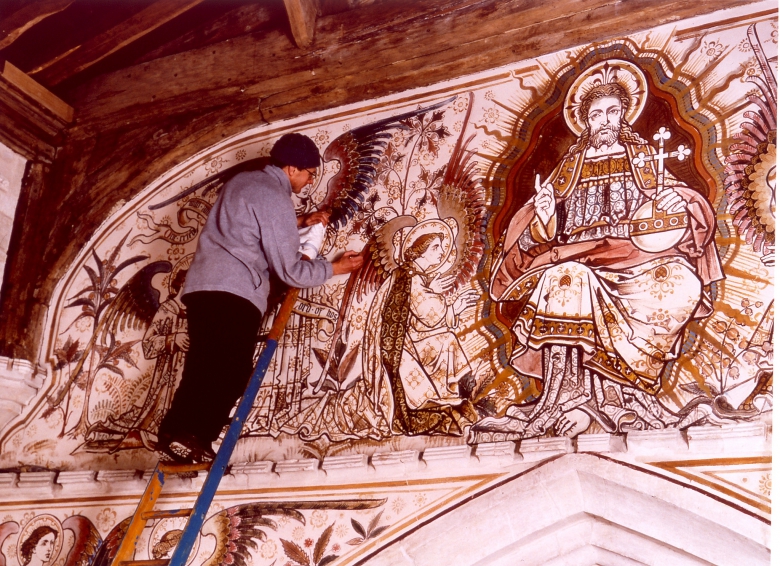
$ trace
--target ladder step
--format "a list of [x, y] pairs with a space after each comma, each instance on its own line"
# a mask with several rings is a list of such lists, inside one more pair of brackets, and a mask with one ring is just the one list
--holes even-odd
[[211, 467], [211, 463], [187, 464], [177, 464], [160, 462], [158, 465], [158, 469], [164, 473], [173, 475], [176, 474], [201, 471], [208, 471]]
[[170, 559], [158, 559], [154, 560], [135, 560], [121, 561], [118, 566], [166, 566], [170, 563]]
[[170, 510], [160, 510], [144, 512], [141, 515], [142, 520], [160, 519], [178, 517], [189, 517], [192, 513], [192, 509], [174, 509]]

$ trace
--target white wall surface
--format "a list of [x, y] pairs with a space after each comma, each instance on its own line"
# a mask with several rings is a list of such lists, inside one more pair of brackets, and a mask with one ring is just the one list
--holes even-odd
[[0, 283], [4, 272], [7, 254], [17, 203], [19, 196], [26, 163], [24, 159], [0, 142]]

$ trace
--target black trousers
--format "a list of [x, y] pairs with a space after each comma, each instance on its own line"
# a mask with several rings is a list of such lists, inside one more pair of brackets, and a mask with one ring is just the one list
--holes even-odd
[[171, 407], [161, 423], [160, 432], [171, 435], [192, 434], [205, 444], [209, 444], [217, 439], [223, 427], [228, 423], [231, 409], [243, 393], [253, 370], [253, 358], [261, 317], [260, 311], [248, 300], [230, 293], [215, 291], [198, 291], [186, 295], [181, 299], [187, 308], [188, 327], [190, 342], [188, 351], [185, 357], [182, 379], [172, 401]]

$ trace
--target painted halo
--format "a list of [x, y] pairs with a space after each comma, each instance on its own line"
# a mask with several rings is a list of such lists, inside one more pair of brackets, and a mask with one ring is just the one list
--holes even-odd
[[586, 126], [580, 119], [578, 114], [582, 98], [596, 86], [609, 83], [617, 83], [624, 87], [631, 100], [630, 106], [626, 111], [625, 120], [632, 125], [644, 108], [647, 98], [647, 82], [643, 71], [633, 63], [619, 59], [610, 59], [595, 64], [584, 71], [577, 77], [569, 89], [565, 100], [564, 117], [568, 128], [578, 136], [582, 133]]
[[24, 564], [21, 550], [24, 543], [38, 527], [47, 526], [51, 528], [56, 532], [56, 536], [52, 550], [51, 558], [48, 564], [54, 564], [61, 551], [63, 543], [63, 530], [61, 525], [57, 518], [49, 514], [43, 514], [35, 517], [28, 522], [22, 529], [19, 535], [17, 546], [17, 555], [19, 564]]
[[451, 227], [445, 222], [439, 219], [428, 219], [413, 226], [405, 236], [401, 248], [401, 256], [402, 264], [405, 260], [406, 253], [409, 247], [421, 236], [428, 233], [442, 233], [442, 248], [444, 252], [442, 260], [439, 264], [430, 266], [426, 271], [431, 272], [438, 270], [450, 261], [452, 255], [454, 239], [453, 233]]

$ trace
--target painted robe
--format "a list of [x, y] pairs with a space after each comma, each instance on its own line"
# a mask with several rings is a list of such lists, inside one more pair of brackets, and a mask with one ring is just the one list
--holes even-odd
[[408, 262], [395, 270], [391, 276], [380, 288], [369, 311], [367, 328], [376, 329], [365, 334], [363, 344], [363, 368], [374, 407], [383, 414], [396, 434], [462, 434], [463, 427], [474, 421], [476, 416], [469, 402], [460, 397], [458, 382], [472, 372], [464, 352], [452, 330], [457, 322], [452, 306], [448, 305], [443, 296], [435, 292], [427, 286], [427, 276], [421, 273], [413, 262]]
[[704, 318], [713, 313], [708, 284], [723, 277], [713, 240], [716, 217], [707, 199], [666, 174], [666, 186], [673, 186], [686, 203], [688, 226], [680, 243], [664, 252], [650, 253], [637, 248], [629, 237], [629, 221], [636, 210], [656, 193], [656, 171], [652, 160], [637, 168], [631, 161], [640, 151], [652, 156], [653, 149], [644, 145], [627, 145], [625, 153], [587, 160], [583, 153], [567, 155], [546, 182], [554, 184], [557, 210], [547, 225], [543, 227], [531, 202], [517, 211], [506, 232], [503, 255], [491, 275], [490, 298], [501, 303], [512, 303], [517, 315], [512, 326], [515, 342], [511, 363], [519, 373], [542, 381], [543, 393], [533, 405], [510, 408], [506, 413], [519, 421], [511, 424], [521, 437], [539, 436], [548, 430], [566, 411], [579, 407], [609, 431], [663, 426], [671, 418], [654, 399], [661, 387], [661, 375], [666, 362], [678, 358], [685, 327], [692, 320]]

